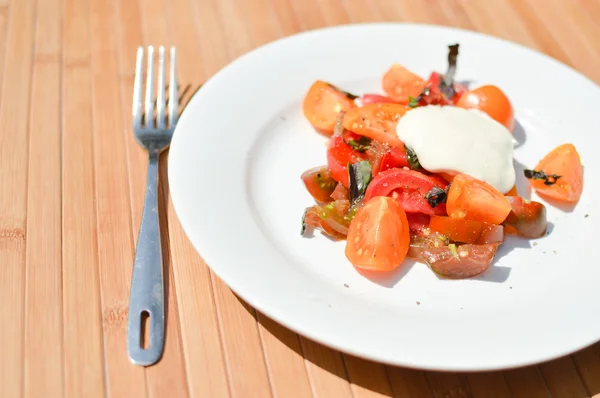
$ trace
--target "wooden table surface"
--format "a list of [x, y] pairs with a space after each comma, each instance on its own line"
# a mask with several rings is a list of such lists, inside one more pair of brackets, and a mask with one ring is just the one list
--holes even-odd
[[[294, 334], [241, 302], [209, 269], [187, 240], [170, 204], [167, 182], [160, 189], [167, 242], [168, 315], [166, 349], [161, 363], [147, 368], [132, 366], [126, 354], [126, 320], [132, 261], [142, 207], [146, 165], [145, 154], [134, 141], [130, 126], [130, 106], [136, 47], [141, 44], [178, 46], [180, 83], [197, 86], [234, 58], [264, 43], [301, 31], [344, 23], [374, 21], [410, 21], [462, 27], [505, 38], [544, 52], [600, 82], [600, 0], [65, 0], [0, 0], [0, 320], [0, 397], [226, 397], [472, 397], [585, 397], [600, 393], [600, 344], [549, 363], [510, 371], [472, 374], [433, 373], [386, 366], [339, 353]], [[557, 93], [557, 101], [568, 101]]]

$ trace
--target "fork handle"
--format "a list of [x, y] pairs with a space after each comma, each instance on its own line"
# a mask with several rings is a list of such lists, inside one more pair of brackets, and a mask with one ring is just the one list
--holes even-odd
[[[163, 267], [158, 210], [158, 168], [159, 152], [151, 150], [149, 156], [146, 190], [142, 219], [137, 244], [133, 267], [128, 318], [128, 355], [134, 364], [146, 366], [156, 363], [162, 355], [164, 346], [165, 326]], [[142, 346], [142, 317], [147, 311], [149, 330], [149, 342], [146, 349]]]

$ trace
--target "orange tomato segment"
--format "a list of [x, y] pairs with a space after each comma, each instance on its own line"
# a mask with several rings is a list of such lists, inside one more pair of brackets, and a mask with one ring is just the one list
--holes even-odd
[[407, 112], [407, 107], [403, 105], [390, 103], [378, 103], [367, 105], [349, 110], [344, 116], [343, 123], [344, 128], [357, 134], [388, 144], [393, 147], [402, 147], [404, 144], [398, 137], [396, 133], [396, 127], [398, 120]]
[[333, 86], [323, 81], [317, 80], [310, 88], [303, 101], [303, 111], [305, 116], [312, 125], [319, 131], [327, 135], [333, 134], [334, 129], [337, 116], [340, 111], [346, 111], [356, 107], [353, 99]]
[[481, 244], [494, 243], [501, 243], [504, 239], [504, 227], [479, 221], [460, 219], [454, 219], [449, 217], [439, 216], [432, 216], [430, 222], [429, 227], [432, 232], [437, 232], [447, 237], [454, 242]]
[[345, 253], [349, 261], [356, 267], [364, 270], [377, 271], [389, 271], [399, 266], [405, 258], [410, 244], [409, 226], [406, 214], [400, 205], [390, 197], [375, 197], [360, 208], [351, 223], [349, 228]]
[[509, 192], [506, 193], [505, 196], [512, 196], [510, 197], [518, 196], [518, 192], [516, 186], [517, 185], [514, 185]]
[[511, 210], [511, 206], [507, 198], [492, 186], [483, 181], [478, 180], [465, 174], [458, 174], [454, 179], [448, 193], [446, 207], [448, 215], [453, 218], [480, 221], [495, 224], [500, 224], [504, 221]]
[[485, 85], [463, 94], [460, 98], [456, 105], [463, 108], [470, 109], [477, 109], [486, 113], [492, 118], [505, 126], [508, 130], [512, 132], [514, 124], [513, 108], [508, 98], [498, 87], [491, 85]]
[[554, 149], [539, 162], [534, 171], [541, 171], [547, 176], [558, 176], [558, 178], [553, 178], [549, 181], [542, 179], [530, 179], [531, 184], [538, 194], [545, 197], [568, 203], [576, 203], [579, 199], [581, 195], [583, 187], [583, 170], [578, 152], [573, 144], [563, 144]]
[[388, 97], [397, 102], [404, 104], [409, 104], [409, 97], [416, 98], [423, 91], [427, 84], [427, 82], [419, 76], [400, 65], [395, 64], [384, 74], [382, 81], [382, 87]]

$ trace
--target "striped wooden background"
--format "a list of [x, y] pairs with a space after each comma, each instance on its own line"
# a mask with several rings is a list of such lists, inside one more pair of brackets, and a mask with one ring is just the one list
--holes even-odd
[[146, 369], [130, 365], [126, 352], [126, 318], [131, 266], [142, 206], [146, 159], [130, 132], [130, 104], [136, 47], [141, 44], [176, 45], [180, 56], [180, 83], [199, 85], [232, 59], [262, 44], [300, 31], [349, 22], [378, 21], [411, 21], [456, 26], [503, 37], [545, 52], [600, 82], [600, 0], [68, 0], [0, 0], [0, 397], [226, 397], [388, 397], [585, 397], [600, 393], [600, 344], [561, 359], [525, 369], [477, 374], [453, 374], [417, 371], [384, 366], [333, 351], [290, 332], [239, 301], [210, 271], [189, 244], [168, 200], [168, 184], [161, 186], [169, 261], [168, 285], [169, 309], [166, 351], [160, 364]]

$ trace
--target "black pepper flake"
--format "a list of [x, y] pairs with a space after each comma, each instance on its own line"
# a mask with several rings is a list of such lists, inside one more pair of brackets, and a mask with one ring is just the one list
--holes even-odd
[[512, 290], [514, 288], [511, 286], [508, 288]]
[[349, 285], [345, 283], [344, 282], [344, 287], [349, 288]]
[[585, 214], [584, 218], [588, 218], [589, 216], [589, 214]]
[[416, 304], [419, 305], [421, 304], [420, 301], [416, 301]]

